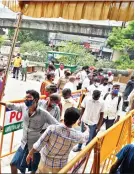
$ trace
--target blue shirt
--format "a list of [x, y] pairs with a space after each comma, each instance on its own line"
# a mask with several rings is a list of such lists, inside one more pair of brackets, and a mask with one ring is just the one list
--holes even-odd
[[119, 170], [120, 168], [120, 173], [125, 174], [135, 173], [134, 172], [134, 146], [133, 144], [129, 144], [127, 145], [121, 149], [121, 151], [116, 155], [118, 159], [118, 160], [122, 161]]

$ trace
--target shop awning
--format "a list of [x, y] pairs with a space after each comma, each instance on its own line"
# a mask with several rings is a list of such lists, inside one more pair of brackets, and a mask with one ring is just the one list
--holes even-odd
[[43, 0], [45, 1], [37, 0], [30, 0], [32, 1], [26, 0], [2, 0], [3, 5], [7, 6], [10, 9], [15, 12], [22, 12], [24, 15], [29, 16], [36, 18], [42, 18], [40, 17], [49, 18], [58, 18], [60, 17], [65, 19], [78, 20], [82, 19], [91, 20], [107, 20], [126, 21], [130, 21], [134, 19], [134, 0], [105, 0], [107, 1], [101, 0], [79, 0], [81, 1], [73, 0]]

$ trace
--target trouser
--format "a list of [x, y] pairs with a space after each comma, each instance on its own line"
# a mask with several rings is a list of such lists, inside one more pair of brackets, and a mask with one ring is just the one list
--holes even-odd
[[41, 174], [42, 173], [44, 174], [47, 173], [45, 174], [50, 173], [57, 173], [62, 169], [60, 168], [53, 168], [46, 166], [42, 160], [41, 159], [38, 167], [38, 173]]
[[105, 122], [106, 130], [111, 127], [114, 123], [115, 119], [112, 119], [112, 120], [107, 117], [108, 118], [104, 118], [103, 121], [103, 125]]
[[82, 85], [82, 83], [79, 83], [77, 87], [77, 90], [81, 89]]
[[16, 78], [14, 77], [18, 78], [19, 72], [19, 67], [14, 67], [13, 70], [13, 77]]
[[25, 76], [25, 82], [27, 78], [27, 68], [23, 68], [21, 69], [22, 73], [21, 71], [22, 75], [22, 81]]
[[[87, 125], [89, 128], [89, 134], [88, 143], [87, 141], [86, 145], [96, 136], [96, 132], [97, 124], [93, 125]], [[85, 131], [84, 122], [82, 122], [81, 125], [81, 132], [84, 132]], [[81, 148], [82, 146], [81, 142], [79, 145], [78, 143], [78, 148]]]
[[123, 98], [123, 102], [122, 111], [125, 111], [127, 107], [127, 105], [125, 101], [126, 99], [127, 101], [128, 96], [125, 96], [124, 94]]

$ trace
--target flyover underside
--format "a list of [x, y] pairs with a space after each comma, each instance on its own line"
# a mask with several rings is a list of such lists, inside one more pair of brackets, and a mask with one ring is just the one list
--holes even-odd
[[[40, 30], [42, 30], [50, 32], [59, 32], [69, 34], [79, 35], [90, 36], [96, 37], [107, 38], [109, 34], [112, 30], [112, 27], [110, 26], [90, 25], [92, 24], [69, 23], [48, 21], [42, 21], [36, 20], [38, 21], [28, 20], [22, 20], [22, 22], [20, 28], [23, 29]], [[0, 28], [15, 28], [16, 23], [15, 19], [5, 19], [1, 18], [0, 21]]]

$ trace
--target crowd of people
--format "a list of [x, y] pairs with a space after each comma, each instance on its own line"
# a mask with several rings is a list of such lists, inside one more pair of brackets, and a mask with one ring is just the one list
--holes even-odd
[[[34, 174], [38, 169], [39, 173], [56, 173], [66, 165], [70, 151], [79, 152], [82, 148], [82, 144], [88, 145], [100, 130], [103, 124], [105, 124], [105, 128], [107, 129], [120, 120], [122, 110], [126, 111], [126, 104], [129, 100], [130, 105], [127, 110], [132, 110], [134, 100], [133, 96], [134, 82], [133, 76], [128, 83], [124, 92], [124, 98], [120, 92], [120, 83], [113, 83], [113, 75], [111, 71], [104, 75], [102, 68], [97, 70], [93, 67], [84, 66], [82, 70], [75, 74], [70, 72], [70, 70], [64, 68], [64, 64], [61, 62], [59, 68], [55, 70], [53, 63], [50, 63], [46, 72], [45, 79], [41, 84], [40, 90], [40, 94], [34, 90], [30, 90], [26, 91], [25, 101], [21, 104], [7, 103], [8, 108], [22, 112], [23, 116], [23, 135], [21, 145], [18, 149], [11, 162], [11, 172], [15, 174], [18, 168], [22, 173], [26, 173], [26, 168]], [[14, 62], [13, 78], [18, 78], [18, 66], [22, 66], [24, 74], [25, 75], [27, 64], [26, 62], [22, 62], [18, 54]], [[79, 103], [74, 100], [71, 93], [80, 89], [87, 91], [82, 98], [83, 99], [79, 108], [78, 109]], [[78, 131], [73, 128], [73, 124], [77, 124], [81, 127], [81, 131]], [[44, 95], [42, 99], [40, 99], [40, 95]]]

